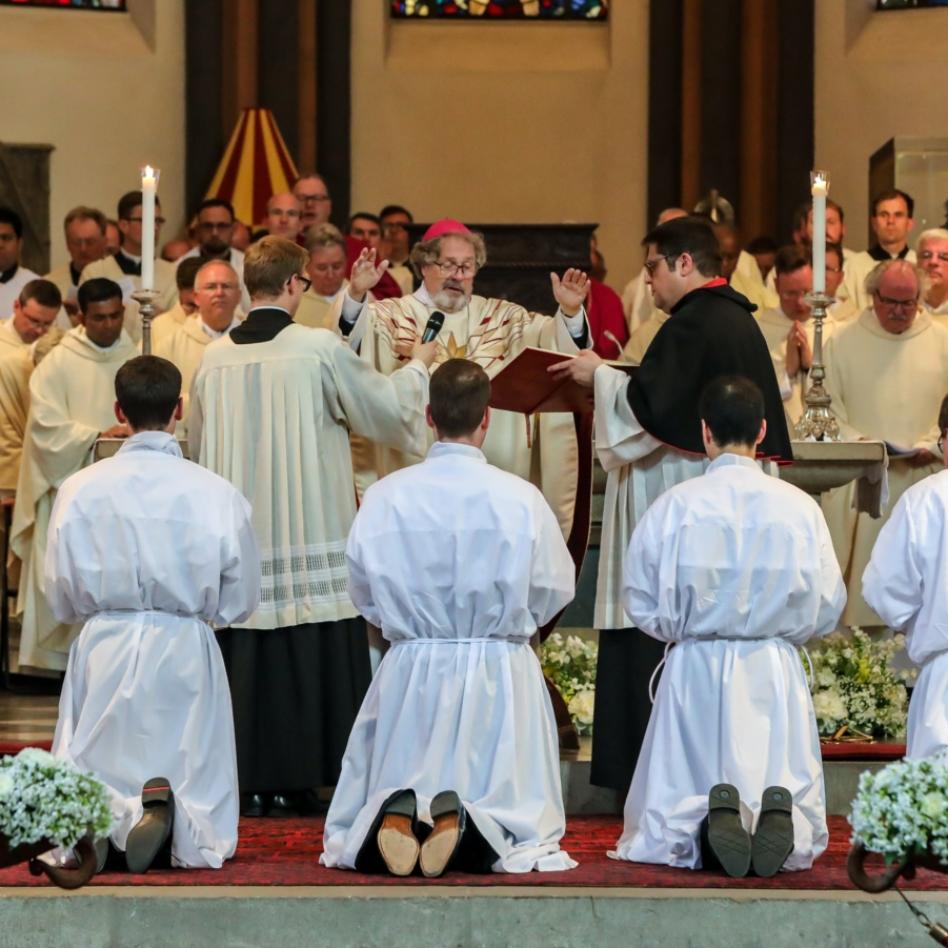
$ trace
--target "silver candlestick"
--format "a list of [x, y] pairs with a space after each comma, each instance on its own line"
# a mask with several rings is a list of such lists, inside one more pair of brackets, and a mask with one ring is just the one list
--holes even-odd
[[132, 298], [138, 303], [142, 322], [142, 354], [151, 355], [151, 323], [156, 313], [156, 303], [160, 294], [154, 290], [146, 290], [142, 289], [132, 294]]
[[809, 374], [810, 385], [806, 392], [804, 401], [806, 406], [804, 413], [795, 426], [796, 437], [800, 440], [831, 441], [840, 441], [839, 425], [830, 410], [831, 397], [824, 389], [823, 382], [825, 375], [822, 346], [823, 336], [823, 324], [826, 317], [828, 307], [834, 300], [824, 293], [813, 293], [807, 296], [814, 322], [814, 342], [811, 368]]

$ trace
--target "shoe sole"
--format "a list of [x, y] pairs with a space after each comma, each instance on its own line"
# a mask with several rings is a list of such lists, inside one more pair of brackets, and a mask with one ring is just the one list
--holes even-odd
[[[752, 843], [749, 835], [744, 827], [740, 816], [738, 791], [732, 785], [723, 784], [713, 787], [709, 795], [708, 843], [714, 855], [727, 875], [734, 878], [745, 877], [750, 870], [752, 858]], [[722, 791], [728, 793], [725, 797]]]
[[450, 813], [435, 818], [433, 829], [421, 848], [420, 865], [424, 877], [434, 878], [442, 875], [458, 847], [460, 836], [459, 818], [457, 813]]
[[129, 834], [126, 843], [126, 863], [129, 871], [133, 873], [144, 873], [149, 869], [170, 834], [166, 834], [164, 821], [148, 820], [138, 823]]
[[772, 877], [778, 873], [793, 850], [793, 827], [791, 814], [779, 809], [761, 812], [757, 830], [754, 836], [752, 846], [752, 863], [755, 875], [765, 878]]
[[377, 846], [388, 870], [392, 875], [404, 877], [412, 874], [419, 857], [420, 847], [412, 832], [411, 818], [395, 813], [386, 813], [377, 834]]

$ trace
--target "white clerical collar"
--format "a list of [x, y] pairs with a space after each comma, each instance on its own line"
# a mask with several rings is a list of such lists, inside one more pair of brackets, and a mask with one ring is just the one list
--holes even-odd
[[123, 256], [132, 261], [140, 265], [142, 259], [141, 255], [136, 255], [123, 248], [120, 248], [119, 251]]
[[96, 350], [105, 353], [112, 352], [122, 341], [121, 333], [118, 338], [111, 346], [105, 347], [101, 346], [96, 343], [86, 334], [86, 342]]
[[203, 317], [199, 317], [199, 324], [202, 331], [213, 340], [220, 338], [228, 333], [240, 323], [239, 318], [235, 315], [232, 320], [231, 324], [222, 331], [215, 330], [204, 321]]
[[156, 451], [178, 457], [183, 457], [178, 441], [175, 436], [164, 431], [152, 431], [142, 431], [132, 435], [123, 443], [118, 453], [146, 450]]
[[486, 458], [482, 451], [475, 446], [461, 443], [436, 441], [429, 449], [427, 457], [431, 459], [450, 456], [454, 456], [465, 457], [469, 459], [486, 463]]
[[756, 470], [760, 470], [757, 461], [748, 457], [727, 452], [720, 455], [710, 463], [706, 471], [708, 473], [719, 468], [731, 466], [738, 466], [750, 468]]

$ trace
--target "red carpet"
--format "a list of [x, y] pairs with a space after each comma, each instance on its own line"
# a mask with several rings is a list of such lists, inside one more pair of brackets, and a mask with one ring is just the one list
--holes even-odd
[[[270, 819], [242, 819], [237, 856], [218, 871], [156, 870], [137, 876], [111, 871], [96, 877], [91, 885], [339, 886], [354, 885], [549, 886], [785, 889], [808, 890], [853, 889], [844, 868], [849, 847], [849, 828], [844, 818], [830, 817], [831, 846], [810, 872], [783, 873], [772, 879], [732, 879], [709, 872], [619, 862], [608, 859], [605, 851], [613, 846], [621, 829], [620, 816], [590, 816], [570, 818], [564, 846], [581, 865], [572, 871], [551, 873], [468, 875], [451, 873], [436, 881], [417, 876], [403, 879], [322, 868], [317, 862], [321, 847], [322, 818], [284, 820]], [[25, 864], [0, 871], [0, 886], [51, 885], [47, 880], [31, 877]], [[908, 888], [926, 890], [948, 889], [948, 876], [920, 869], [915, 881], [900, 884]]]

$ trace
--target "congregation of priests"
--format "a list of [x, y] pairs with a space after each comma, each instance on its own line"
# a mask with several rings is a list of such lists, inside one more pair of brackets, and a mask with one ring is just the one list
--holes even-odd
[[[926, 572], [916, 530], [923, 504], [931, 512], [944, 432], [938, 410], [948, 389], [948, 230], [928, 229], [912, 242], [912, 198], [899, 190], [877, 196], [870, 216], [878, 242], [860, 254], [846, 247], [843, 208], [827, 202], [826, 286], [833, 301], [823, 335], [828, 388], [843, 437], [885, 441], [889, 451], [887, 520], [856, 511], [852, 485], [825, 495], [822, 509], [774, 478], [747, 481], [744, 500], [735, 485], [791, 459], [787, 432], [801, 416], [814, 345], [810, 312], [812, 215], [801, 209], [791, 245], [741, 247], [735, 228], [667, 209], [645, 242], [645, 267], [620, 297], [605, 285], [603, 262], [593, 246], [589, 270], [550, 275], [550, 317], [472, 291], [487, 252], [482, 238], [457, 220], [440, 220], [411, 248], [403, 206], [353, 215], [344, 234], [328, 223], [332, 201], [322, 177], [309, 173], [271, 201], [262, 228], [251, 233], [222, 199], [202, 202], [185, 239], [170, 241], [154, 266], [160, 313], [151, 326], [152, 351], [178, 368], [182, 402], [162, 443], [115, 412], [116, 374], [141, 351], [142, 323], [132, 295], [141, 286], [142, 202], [138, 191], [120, 197], [114, 222], [92, 207], [76, 207], [63, 222], [70, 263], [42, 277], [21, 266], [22, 222], [12, 210], [0, 212], [0, 446], [0, 489], [15, 499], [9, 537], [21, 630], [17, 667], [67, 672], [55, 751], [101, 774], [115, 793], [119, 849], [143, 812], [138, 787], [154, 775], [139, 748], [133, 775], [109, 770], [122, 740], [91, 733], [88, 664], [99, 662], [97, 687], [117, 688], [132, 653], [153, 647], [144, 635], [96, 653], [82, 629], [96, 616], [98, 638], [120, 635], [125, 611], [198, 618], [197, 652], [219, 647], [222, 660], [203, 671], [202, 716], [221, 722], [212, 800], [224, 799], [232, 770], [244, 814], [281, 815], [320, 806], [317, 789], [334, 787], [323, 862], [357, 868], [370, 834], [393, 872], [378, 820], [386, 812], [439, 826], [445, 805], [436, 782], [469, 767], [445, 755], [440, 776], [412, 763], [412, 805], [398, 795], [409, 775], [384, 755], [383, 739], [406, 748], [420, 716], [444, 752], [459, 738], [496, 750], [520, 792], [498, 791], [483, 774], [468, 775], [464, 808], [495, 871], [568, 868], [575, 863], [557, 847], [566, 826], [555, 763], [556, 726], [528, 639], [567, 604], [575, 590], [565, 543], [573, 522], [579, 453], [571, 415], [488, 412], [477, 439], [425, 417], [429, 374], [465, 359], [491, 379], [526, 345], [562, 352], [574, 380], [595, 392], [595, 450], [608, 475], [594, 625], [639, 649], [599, 673], [593, 780], [629, 795], [616, 857], [699, 867], [698, 831], [712, 785], [738, 781], [739, 713], [703, 772], [657, 748], [689, 744], [667, 696], [699, 676], [726, 682], [753, 705], [754, 678], [783, 681], [783, 698], [764, 703], [786, 717], [777, 756], [740, 791], [751, 821], [763, 826], [767, 787], [790, 786], [796, 847], [784, 868], [807, 868], [826, 846], [825, 809], [812, 709], [794, 650], [753, 652], [762, 639], [795, 645], [843, 626], [914, 628], [932, 605], [910, 607]], [[139, 504], [135, 469], [176, 453], [178, 444], [250, 502], [246, 512], [194, 511], [195, 520], [234, 521], [218, 580], [197, 570], [200, 543], [158, 498], [125, 542], [108, 542], [111, 520]], [[91, 464], [101, 438], [129, 439], [102, 483], [110, 483], [98, 538], [64, 550], [69, 508], [56, 505], [60, 489]], [[761, 398], [761, 437], [701, 438], [696, 402], [716, 373], [753, 380]], [[646, 383], [675, 375], [690, 309], [731, 307], [714, 373], [705, 365], [687, 385]], [[171, 850], [176, 864], [219, 866], [236, 846], [236, 794], [219, 827], [193, 816], [178, 822]], [[439, 693], [476, 691], [481, 679], [531, 683], [521, 695], [505, 691], [494, 725], [466, 720], [479, 709], [474, 699], [458, 720], [438, 721]], [[780, 563], [765, 557], [742, 579], [740, 563], [699, 567], [698, 548], [728, 549], [727, 532], [751, 531]], [[939, 702], [941, 678], [927, 665], [943, 651], [919, 632], [909, 657], [924, 665], [925, 702]], [[919, 754], [948, 745], [945, 709], [923, 737], [913, 701]], [[128, 582], [148, 587], [142, 596], [108, 588], [146, 547], [154, 548]], [[796, 568], [808, 575], [808, 604], [771, 580]], [[767, 588], [770, 606], [728, 613], [724, 604]], [[662, 671], [664, 643], [694, 643], [720, 638], [720, 655], [674, 647]], [[425, 699], [410, 712], [389, 703], [411, 680]], [[435, 342], [420, 347], [420, 335], [435, 310], [445, 314]], [[207, 776], [177, 775], [206, 808]], [[694, 589], [694, 611], [670, 603], [667, 589]], [[642, 366], [632, 381], [600, 356]], [[630, 691], [628, 714], [608, 691]], [[430, 653], [403, 643], [442, 640]], [[905, 569], [881, 569], [883, 555]]]

